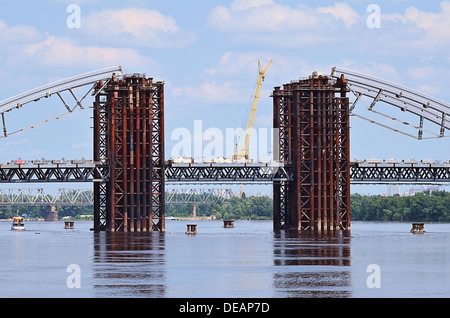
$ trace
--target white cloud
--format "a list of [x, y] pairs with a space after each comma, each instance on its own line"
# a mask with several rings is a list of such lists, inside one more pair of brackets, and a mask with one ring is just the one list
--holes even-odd
[[238, 31], [259, 33], [264, 32], [279, 32], [308, 30], [321, 29], [325, 30], [330, 26], [335, 25], [336, 21], [343, 22], [345, 26], [349, 27], [355, 24], [360, 18], [357, 12], [348, 5], [343, 3], [338, 3], [331, 7], [325, 7], [313, 8], [306, 5], [298, 5], [294, 7], [284, 5], [276, 4], [273, 1], [256, 0], [248, 2], [238, 1], [233, 2], [229, 8], [221, 6], [217, 7], [210, 12], [209, 21], [209, 25], [214, 28], [223, 32], [240, 30]]
[[130, 8], [116, 10], [108, 9], [98, 12], [91, 13], [83, 22], [83, 26], [85, 26], [92, 31], [95, 28], [107, 33], [108, 34], [113, 34], [128, 33], [133, 36], [140, 37], [144, 32], [148, 32], [152, 33], [157, 32], [172, 33], [178, 31], [179, 29], [174, 19], [163, 15], [159, 12], [155, 10], [150, 10]]
[[[384, 21], [388, 22], [401, 23], [403, 30], [407, 30], [408, 32], [402, 42], [408, 41], [411, 44], [417, 47], [436, 46], [448, 45], [450, 38], [450, 1], [444, 1], [440, 3], [441, 11], [439, 12], [433, 12], [420, 10], [414, 7], [410, 7], [405, 10], [404, 14], [387, 14], [383, 15]], [[410, 37], [414, 34], [414, 38]]]
[[46, 66], [74, 66], [78, 65], [89, 66], [101, 66], [121, 65], [125, 61], [132, 61], [128, 64], [132, 67], [151, 64], [155, 64], [150, 58], [142, 56], [134, 49], [126, 48], [115, 48], [92, 46], [81, 46], [69, 39], [52, 36], [48, 36], [44, 41], [36, 43], [28, 44], [23, 46], [23, 52], [26, 58], [35, 60]]
[[361, 19], [360, 15], [347, 4], [345, 3], [337, 3], [333, 6], [327, 7], [321, 7], [317, 9], [318, 14], [319, 13], [330, 14], [335, 17], [334, 18], [338, 20], [342, 20], [346, 26], [346, 27], [350, 27], [356, 23]]
[[268, 5], [252, 7], [246, 10], [237, 11], [232, 5], [230, 9], [223, 7], [218, 7], [212, 10], [209, 17], [209, 25], [221, 31], [248, 31], [257, 33], [270, 31], [271, 32], [278, 32], [295, 29], [310, 29], [318, 26], [319, 22], [313, 15], [313, 10], [306, 6], [299, 9], [295, 9], [290, 7], [276, 4], [268, 4]]
[[365, 74], [394, 82], [401, 82], [400, 76], [398, 72], [394, 66], [388, 63], [369, 61], [359, 61], [361, 62], [351, 61], [347, 60], [342, 62], [342, 64], [336, 66], [346, 69], [356, 71], [360, 73]]
[[231, 10], [236, 11], [241, 11], [249, 9], [266, 5], [272, 5], [275, 3], [271, 0], [236, 0], [231, 3]]
[[0, 20], [0, 45], [7, 45], [13, 43], [17, 44], [22, 43], [26, 43], [31, 41], [35, 41], [42, 37], [37, 29], [33, 27], [25, 25], [21, 25], [9, 26], [2, 20]]
[[415, 66], [411, 67], [407, 70], [407, 74], [413, 79], [414, 86], [413, 88], [428, 94], [432, 96], [446, 100], [448, 99], [448, 92], [447, 83], [440, 78], [439, 74], [447, 74], [450, 68], [444, 63], [440, 63], [436, 66], [427, 65], [419, 66]]
[[107, 41], [111, 43], [134, 46], [167, 47], [182, 47], [190, 44], [195, 41], [195, 33], [183, 30], [179, 27], [174, 18], [164, 15], [158, 11], [138, 8], [125, 8], [123, 9], [107, 9], [100, 11], [93, 12], [82, 19], [82, 25], [81, 29], [88, 35], [100, 41]]
[[258, 65], [257, 63], [259, 59], [261, 63], [264, 66], [273, 58], [268, 56], [268, 53], [263, 52], [255, 53], [254, 52], [240, 53], [232, 51], [226, 51], [221, 57], [218, 64], [214, 69], [215, 70], [213, 74], [218, 74], [222, 75], [231, 74], [235, 79], [235, 75], [240, 73], [241, 74], [246, 73], [256, 78], [256, 74], [258, 73]]

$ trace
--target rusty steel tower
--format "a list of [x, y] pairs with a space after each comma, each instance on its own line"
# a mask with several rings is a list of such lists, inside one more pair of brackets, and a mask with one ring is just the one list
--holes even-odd
[[275, 87], [273, 93], [274, 120], [273, 127], [278, 131], [275, 144], [279, 147], [278, 161], [287, 167], [293, 175], [293, 181], [275, 181], [273, 185], [274, 207], [274, 230], [286, 229], [323, 231], [350, 228], [350, 188], [349, 143], [349, 99], [345, 96], [348, 90], [343, 76], [336, 79], [314, 73], [309, 78], [284, 84], [283, 88]]
[[111, 80], [105, 85], [99, 81], [96, 90], [96, 98], [93, 106], [94, 132], [94, 161], [110, 175], [106, 182], [101, 179], [94, 179], [94, 230], [119, 231], [165, 231], [164, 200], [165, 188], [164, 141], [164, 82], [155, 82], [141, 74], [133, 74], [120, 77], [113, 75]]

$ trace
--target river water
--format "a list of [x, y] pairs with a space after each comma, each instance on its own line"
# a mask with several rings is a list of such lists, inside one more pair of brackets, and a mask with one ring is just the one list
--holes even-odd
[[[271, 221], [234, 221], [235, 228], [223, 228], [223, 221], [193, 221], [166, 220], [166, 233], [95, 233], [91, 231], [92, 221], [75, 221], [75, 229], [66, 230], [63, 222], [26, 222], [26, 231], [10, 231], [10, 222], [0, 222], [0, 298], [31, 297], [99, 298], [120, 297], [185, 298], [267, 298], [322, 297], [345, 298], [400, 297], [405, 298], [450, 297], [450, 224], [425, 224], [426, 234], [410, 234], [411, 223], [353, 222], [351, 233], [332, 236], [274, 234]], [[187, 223], [197, 223], [198, 235], [186, 235]]]

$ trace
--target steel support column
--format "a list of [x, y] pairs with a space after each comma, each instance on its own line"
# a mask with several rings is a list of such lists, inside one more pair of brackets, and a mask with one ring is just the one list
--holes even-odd
[[274, 229], [295, 229], [299, 231], [310, 230], [323, 231], [350, 228], [350, 201], [349, 130], [349, 103], [346, 93], [345, 81], [343, 77], [337, 80], [331, 80], [325, 76], [318, 76], [313, 74], [309, 79], [302, 80], [283, 85], [283, 90], [276, 86], [273, 93], [274, 117], [274, 128], [279, 129], [279, 160], [291, 169], [293, 181], [289, 183], [274, 182]]
[[95, 200], [94, 205], [94, 229], [112, 231], [165, 231], [164, 216], [164, 175], [165, 171], [164, 158], [164, 83], [155, 81], [140, 74], [134, 74], [119, 79], [114, 77], [97, 97], [94, 106], [94, 160], [109, 166], [109, 178], [107, 182], [94, 182], [94, 189]]
[[[273, 143], [277, 151], [278, 158], [275, 158], [279, 163], [284, 165], [288, 174], [292, 174], [292, 168], [290, 164], [292, 163], [291, 142], [291, 99], [289, 85], [285, 85], [282, 90], [280, 87], [275, 87], [273, 94], [273, 117], [274, 139]], [[292, 216], [289, 212], [293, 203], [290, 199], [292, 197], [288, 192], [293, 190], [288, 181], [279, 181], [277, 180], [273, 182], [273, 226], [274, 230], [279, 230], [293, 221], [287, 219]], [[279, 174], [281, 170], [276, 173]]]

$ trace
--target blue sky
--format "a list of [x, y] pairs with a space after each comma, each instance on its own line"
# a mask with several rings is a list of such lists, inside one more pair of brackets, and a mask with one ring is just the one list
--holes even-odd
[[[240, 127], [252, 96], [256, 81], [258, 59], [264, 64], [273, 59], [273, 63], [267, 71], [254, 128], [270, 128], [272, 123], [272, 100], [270, 95], [274, 87], [310, 75], [314, 70], [328, 75], [334, 65], [390, 80], [450, 102], [447, 78], [450, 67], [450, 1], [361, 1], [285, 1], [279, 0], [193, 1], [65, 1], [61, 0], [35, 1], [26, 0], [8, 1], [0, 0], [0, 100], [59, 79], [110, 66], [121, 65], [125, 73], [143, 73], [157, 80], [165, 80], [166, 153], [168, 158], [176, 140], [171, 140], [171, 133], [182, 126], [193, 132], [195, 120], [201, 120], [203, 129], [216, 128], [222, 130]], [[15, 159], [92, 158], [92, 110], [88, 109], [25, 132], [1, 139], [0, 163]], [[351, 158], [435, 159], [445, 161], [450, 159], [449, 139], [445, 138], [419, 141], [352, 117], [351, 138]], [[7, 114], [7, 129], [21, 128], [64, 112], [64, 106], [55, 97], [47, 100], [26, 105], [21, 109]], [[70, 13], [66, 9], [72, 2], [81, 8], [81, 28], [69, 28], [66, 23]], [[369, 28], [367, 22], [371, 13], [367, 9], [370, 4], [377, 4], [381, 13], [380, 28]], [[417, 119], [411, 118], [412, 123], [417, 124]]]

